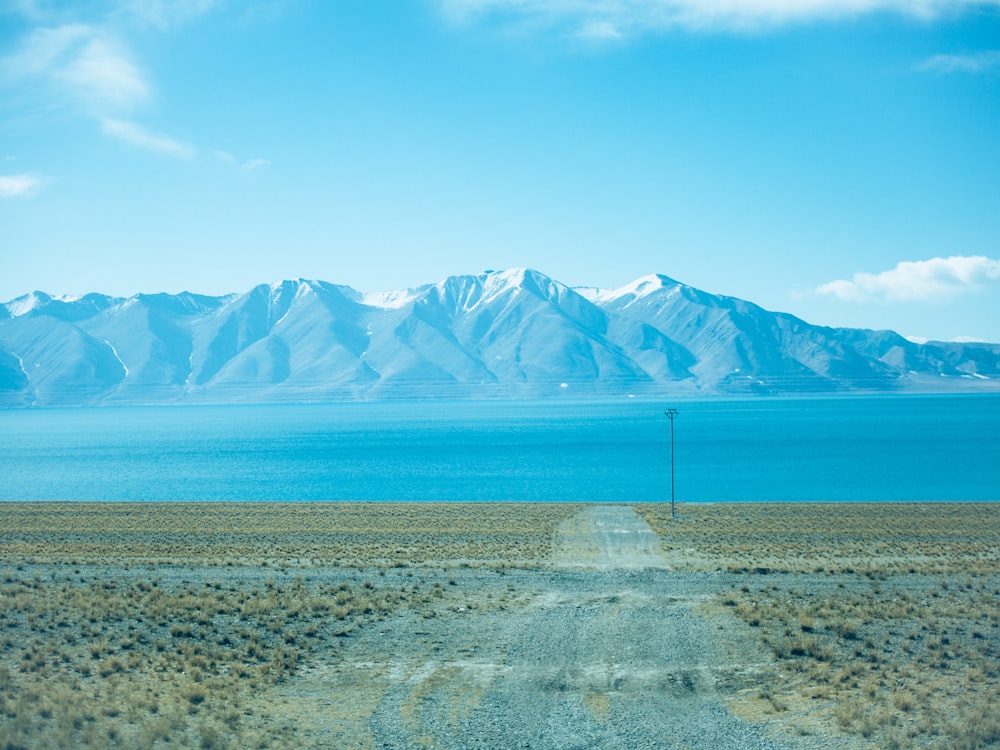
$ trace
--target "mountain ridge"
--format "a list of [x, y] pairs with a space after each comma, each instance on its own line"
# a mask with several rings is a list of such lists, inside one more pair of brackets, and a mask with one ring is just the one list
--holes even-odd
[[35, 291], [0, 305], [0, 407], [126, 404], [368, 400], [426, 397], [455, 398], [637, 397], [813, 394], [855, 392], [939, 392], [1000, 390], [1000, 344], [939, 342], [915, 343], [894, 332], [817, 326], [787, 313], [768, 311], [749, 301], [702, 291], [660, 274], [650, 274], [615, 289], [573, 288], [530, 268], [449, 277], [439, 282], [391, 292], [362, 293], [343, 285], [302, 278], [258, 285], [245, 292], [214, 297], [189, 293], [138, 294], [125, 298], [93, 293], [58, 297]]

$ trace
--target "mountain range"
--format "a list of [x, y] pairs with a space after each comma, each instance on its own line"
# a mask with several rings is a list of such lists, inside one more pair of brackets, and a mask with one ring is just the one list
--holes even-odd
[[815, 326], [789, 314], [768, 311], [748, 301], [707, 293], [660, 275], [650, 275], [618, 289], [571, 288], [535, 270], [517, 269], [451, 277], [440, 282], [397, 292], [365, 294], [346, 286], [302, 279], [263, 284], [244, 293], [216, 297], [191, 294], [140, 294], [123, 299], [95, 293], [69, 298], [34, 292], [0, 305], [0, 407], [181, 403], [299, 402], [417, 398], [661, 397], [854, 392], [935, 392], [1000, 390], [1000, 344], [932, 342], [917, 344], [893, 332]]

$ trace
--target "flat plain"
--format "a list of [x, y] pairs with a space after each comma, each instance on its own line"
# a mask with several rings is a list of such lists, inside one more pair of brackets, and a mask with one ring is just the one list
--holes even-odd
[[88, 747], [595, 748], [689, 747], [754, 748], [990, 747], [1000, 743], [1000, 720], [992, 708], [1000, 697], [1000, 517], [994, 504], [724, 504], [680, 506], [672, 519], [669, 505], [302, 503], [3, 503], [0, 542], [0, 748]]

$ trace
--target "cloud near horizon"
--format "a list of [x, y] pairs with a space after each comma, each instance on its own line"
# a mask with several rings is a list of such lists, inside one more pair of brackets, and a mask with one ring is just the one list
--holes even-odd
[[596, 39], [619, 39], [651, 32], [661, 32], [677, 29], [693, 31], [749, 31], [800, 23], [851, 18], [874, 13], [890, 13], [926, 20], [967, 9], [989, 7], [1000, 8], [1000, 0], [436, 0], [444, 15], [461, 24], [492, 16], [528, 28], [568, 28], [576, 37]]
[[937, 299], [947, 299], [968, 292], [974, 291], [985, 285], [1000, 283], [1000, 260], [981, 256], [953, 256], [912, 262], [908, 261], [901, 262], [893, 269], [875, 274], [861, 272], [854, 274], [851, 280], [835, 280], [817, 287], [816, 292], [850, 302], [882, 301], [893, 302], [927, 301]]

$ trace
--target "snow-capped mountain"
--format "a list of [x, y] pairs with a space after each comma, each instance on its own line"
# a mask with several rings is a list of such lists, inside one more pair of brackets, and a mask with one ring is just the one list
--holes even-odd
[[131, 403], [317, 401], [426, 397], [471, 398], [639, 396], [808, 393], [855, 391], [942, 391], [1000, 389], [1000, 344], [913, 343], [892, 332], [818, 327], [788, 314], [769, 312], [747, 301], [707, 293], [655, 274], [617, 289], [573, 289], [533, 270], [518, 269], [453, 278], [413, 289], [365, 295], [345, 286], [303, 279], [258, 286], [242, 294], [219, 297], [157, 294], [118, 298], [93, 293], [72, 299], [33, 292], [0, 306], [0, 406], [30, 406]]

